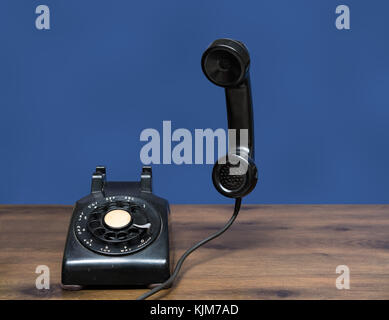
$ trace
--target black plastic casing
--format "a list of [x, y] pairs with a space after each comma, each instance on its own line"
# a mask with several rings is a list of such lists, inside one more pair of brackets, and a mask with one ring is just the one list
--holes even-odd
[[[169, 233], [168, 218], [170, 211], [168, 202], [164, 199], [158, 197], [151, 193], [151, 181], [131, 182], [105, 182], [101, 191], [94, 190], [94, 182], [92, 178], [92, 193], [76, 202], [69, 228], [62, 264], [62, 286], [148, 286], [152, 284], [162, 283], [170, 277], [171, 265], [169, 254]], [[141, 250], [130, 254], [114, 256], [100, 254], [88, 249], [80, 243], [75, 234], [74, 225], [80, 211], [90, 203], [115, 195], [130, 195], [136, 198], [140, 198], [159, 213], [161, 218], [161, 230], [157, 238], [150, 244]]]
[[[215, 187], [222, 195], [232, 198], [237, 198], [246, 196], [255, 188], [258, 178], [258, 171], [254, 161], [254, 132], [253, 111], [251, 87], [249, 71], [250, 61], [249, 53], [245, 45], [240, 41], [229, 39], [217, 39], [210, 44], [203, 54], [201, 62], [202, 69], [206, 77], [214, 84], [225, 89], [225, 93], [228, 125], [228, 129], [235, 129], [236, 138], [236, 142], [234, 146], [229, 145], [228, 152], [228, 160], [235, 160], [248, 170], [244, 173], [239, 175], [226, 175], [226, 157], [220, 158], [214, 166], [212, 173], [212, 180]], [[241, 145], [241, 138], [240, 134], [242, 129], [247, 130], [248, 138], [247, 145]]]

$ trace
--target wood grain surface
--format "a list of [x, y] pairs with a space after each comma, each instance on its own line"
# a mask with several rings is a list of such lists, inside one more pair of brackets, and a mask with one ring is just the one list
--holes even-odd
[[[185, 263], [178, 279], [171, 290], [165, 290], [154, 297], [160, 299], [389, 299], [389, 205], [245, 205], [232, 228], [223, 235], [192, 254]], [[0, 205], [0, 299], [134, 299], [146, 290], [125, 289], [64, 291], [60, 285], [61, 263], [65, 240], [72, 210], [71, 206], [24, 206]], [[228, 220], [232, 212], [232, 206], [200, 205], [171, 205], [175, 260], [188, 247], [219, 228]], [[36, 269], [37, 265], [46, 265], [50, 267], [51, 285], [49, 290], [35, 289]], [[334, 284], [338, 275], [335, 271], [338, 265], [347, 265], [350, 270], [350, 290], [338, 290]]]

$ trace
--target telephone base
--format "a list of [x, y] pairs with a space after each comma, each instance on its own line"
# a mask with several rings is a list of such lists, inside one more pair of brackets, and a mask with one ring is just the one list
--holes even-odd
[[62, 284], [64, 288], [72, 290], [87, 287], [147, 287], [152, 284], [165, 282], [170, 276], [171, 266], [169, 247], [169, 228], [168, 224], [170, 209], [167, 201], [154, 195], [151, 191], [151, 167], [143, 167], [141, 178], [140, 182], [107, 182], [105, 168], [98, 166], [92, 177], [92, 193], [76, 202], [70, 224], [63, 258], [62, 271]]

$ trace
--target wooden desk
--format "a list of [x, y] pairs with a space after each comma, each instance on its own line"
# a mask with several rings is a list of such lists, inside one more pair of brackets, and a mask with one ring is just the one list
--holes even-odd
[[[173, 299], [389, 299], [389, 205], [244, 205], [238, 219], [228, 232], [191, 255], [185, 263], [177, 282], [172, 290], [161, 292], [156, 298]], [[72, 210], [71, 206], [23, 206], [1, 205], [0, 213], [0, 299], [134, 299], [145, 290], [86, 290], [69, 292], [61, 289], [60, 284], [61, 261], [68, 225]], [[221, 227], [230, 217], [233, 206], [197, 205], [171, 205], [173, 230], [176, 257], [194, 243]], [[51, 273], [51, 286], [49, 290], [42, 291], [35, 289], [36, 265], [48, 265]], [[338, 290], [334, 283], [339, 275], [334, 272], [338, 265], [347, 265], [351, 272], [350, 290]]]

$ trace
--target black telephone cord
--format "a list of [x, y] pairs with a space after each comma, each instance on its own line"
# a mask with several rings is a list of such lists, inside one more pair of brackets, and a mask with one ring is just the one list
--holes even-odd
[[185, 259], [194, 251], [203, 245], [212, 240], [216, 238], [222, 234], [232, 225], [236, 218], [239, 212], [241, 205], [241, 198], [237, 198], [235, 201], [234, 211], [232, 216], [223, 228], [206, 238], [196, 244], [187, 250], [181, 257], [178, 261], [175, 267], [172, 275], [163, 283], [159, 285], [142, 295], [135, 300], [143, 300], [153, 295], [163, 289], [169, 286], [173, 283], [179, 272]]

